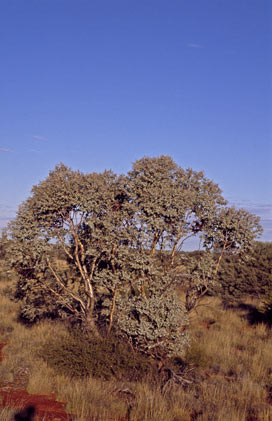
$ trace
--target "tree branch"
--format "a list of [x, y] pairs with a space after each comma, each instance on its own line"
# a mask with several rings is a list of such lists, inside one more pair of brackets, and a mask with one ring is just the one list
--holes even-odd
[[68, 257], [72, 260], [73, 260], [73, 257], [71, 253], [67, 250], [64, 240], [60, 235], [61, 234], [57, 234], [57, 237], [60, 241], [62, 245], [63, 249]]
[[58, 283], [66, 292], [69, 295], [78, 302], [79, 302], [82, 309], [82, 310], [86, 311], [85, 307], [86, 307], [82, 299], [75, 294], [66, 287], [61, 280], [53, 268], [48, 258], [47, 259], [48, 266], [53, 275]]
[[[61, 299], [63, 300], [63, 299], [62, 295], [58, 293], [52, 288], [47, 284], [45, 283], [40, 279], [40, 282], [55, 295]], [[63, 304], [73, 313], [78, 313], [77, 310], [70, 306], [69, 304], [65, 303]]]

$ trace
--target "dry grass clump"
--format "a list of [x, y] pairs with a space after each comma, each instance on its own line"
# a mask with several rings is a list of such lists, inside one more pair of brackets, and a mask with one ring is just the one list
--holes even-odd
[[0, 316], [0, 342], [6, 342], [9, 338], [14, 328], [17, 324], [18, 305], [12, 302], [8, 296], [4, 294], [5, 289], [8, 285], [8, 282], [3, 282], [3, 280], [0, 284], [0, 307], [1, 311]]
[[13, 421], [14, 419], [14, 415], [16, 412], [16, 411], [11, 409], [5, 408], [0, 409], [0, 421]]
[[[26, 327], [17, 321], [18, 304], [12, 302], [0, 292], [0, 340], [9, 342], [3, 351], [7, 356], [0, 366], [1, 383], [15, 382], [20, 374], [29, 393], [44, 393], [55, 392], [59, 400], [67, 402], [67, 411], [77, 415], [76, 419], [81, 420], [92, 417], [98, 420], [105, 421], [109, 418], [125, 416], [130, 407], [132, 421], [268, 421], [272, 419], [272, 332], [263, 324], [252, 325], [247, 321], [248, 309], [256, 306], [256, 302], [248, 301], [235, 308], [225, 309], [219, 299], [207, 298], [191, 317], [191, 344], [186, 353], [187, 365], [190, 369], [188, 379], [192, 382], [182, 386], [172, 385], [168, 388], [163, 388], [152, 380], [133, 381], [112, 379], [107, 381], [88, 376], [84, 378], [72, 378], [68, 375], [60, 374], [40, 357], [40, 349], [46, 354], [46, 346], [56, 340], [66, 342], [70, 335], [65, 325], [50, 321], [45, 321], [31, 327]], [[3, 409], [0, 413], [0, 421], [12, 420], [13, 412]], [[6, 287], [1, 281], [0, 289]]]
[[[268, 392], [269, 374], [272, 369], [272, 338], [271, 331], [263, 323], [250, 326], [246, 319], [246, 311], [232, 310], [224, 310], [220, 303], [214, 299], [206, 299], [206, 305], [200, 308], [197, 316], [194, 321], [192, 331], [193, 340], [192, 347], [197, 346], [199, 353], [205, 355], [206, 367], [201, 368], [205, 377], [199, 387], [199, 395], [203, 403], [202, 407], [203, 413], [196, 419], [203, 420], [208, 420], [209, 416], [216, 420], [243, 420], [248, 421], [272, 419], [272, 408], [268, 401]], [[210, 325], [205, 327], [202, 320], [210, 320]], [[215, 306], [217, 310], [217, 318], [214, 317], [214, 310]]]

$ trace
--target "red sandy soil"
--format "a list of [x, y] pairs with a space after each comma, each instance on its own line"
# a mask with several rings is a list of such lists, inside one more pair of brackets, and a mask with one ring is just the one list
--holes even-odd
[[[35, 420], [52, 421], [65, 421], [72, 420], [73, 416], [65, 411], [65, 407], [66, 403], [62, 402], [56, 401], [56, 397], [54, 393], [43, 395], [34, 394], [30, 394], [25, 390], [17, 386], [16, 383], [10, 383], [9, 385], [1, 388], [0, 389], [1, 406], [6, 408], [19, 409], [32, 407], [35, 408]], [[0, 363], [4, 357], [3, 353], [3, 349], [7, 342], [0, 344]]]
[[72, 419], [71, 415], [66, 413], [64, 408], [66, 404], [65, 402], [60, 402], [56, 401], [54, 395], [31, 395], [27, 392], [23, 390], [11, 390], [7, 391], [1, 390], [0, 392], [2, 399], [2, 406], [16, 409], [34, 407], [35, 409], [35, 419], [37, 420], [41, 419], [45, 421], [67, 421]]

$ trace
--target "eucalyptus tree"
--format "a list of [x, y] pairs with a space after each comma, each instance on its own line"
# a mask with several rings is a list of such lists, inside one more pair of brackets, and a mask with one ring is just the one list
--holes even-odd
[[[9, 225], [9, 234], [11, 238], [9, 259], [19, 276], [17, 287], [17, 297], [23, 300], [22, 314], [28, 319], [35, 320], [45, 316], [55, 316], [80, 321], [83, 327], [97, 335], [105, 328], [126, 336], [134, 345], [149, 353], [181, 353], [187, 341], [186, 329], [188, 320], [185, 308], [178, 298], [175, 289], [180, 273], [184, 274], [189, 290], [197, 301], [209, 283], [214, 269], [214, 260], [208, 256], [189, 272], [179, 260], [178, 252], [189, 237], [200, 235], [206, 248], [210, 250], [221, 248], [223, 253], [234, 247], [244, 248], [259, 233], [258, 221], [248, 214], [227, 208], [218, 185], [205, 177], [203, 172], [182, 169], [168, 155], [154, 158], [146, 157], [136, 161], [128, 174], [119, 176], [110, 171], [84, 174], [78, 171], [73, 171], [62, 164], [58, 165], [45, 180], [32, 188], [32, 194], [19, 208], [16, 219]], [[66, 265], [53, 254], [58, 249], [66, 259]], [[189, 297], [186, 304], [188, 311], [193, 300]], [[236, 217], [236, 229], [232, 224]]]

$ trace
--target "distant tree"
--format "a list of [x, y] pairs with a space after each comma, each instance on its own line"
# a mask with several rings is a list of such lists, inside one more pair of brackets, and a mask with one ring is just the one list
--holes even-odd
[[[47, 178], [32, 189], [32, 194], [19, 208], [16, 219], [9, 225], [10, 246], [9, 261], [20, 277], [17, 286], [17, 297], [23, 301], [22, 316], [33, 321], [45, 316], [67, 318], [79, 321], [84, 328], [98, 336], [103, 329], [109, 331], [113, 329], [120, 334], [124, 335], [135, 345], [145, 351], [155, 353], [161, 352], [174, 353], [181, 352], [187, 342], [186, 329], [188, 322], [185, 308], [176, 296], [175, 287], [179, 273], [186, 273], [184, 265], [180, 264], [177, 254], [188, 237], [199, 235], [206, 248], [224, 253], [230, 250], [246, 249], [259, 232], [258, 220], [248, 213], [227, 208], [218, 186], [204, 177], [203, 172], [181, 169], [170, 157], [163, 156], [156, 158], [144, 158], [135, 162], [131, 171], [125, 176], [117, 176], [111, 172], [84, 174], [78, 171], [73, 171], [60, 163]], [[214, 260], [207, 257], [187, 275], [188, 287], [198, 301], [208, 287], [214, 268]], [[61, 254], [66, 257], [66, 268], [59, 262]], [[220, 256], [216, 266], [220, 264]]]
[[255, 241], [253, 247], [246, 256], [248, 258], [242, 258], [236, 254], [235, 255], [229, 254], [221, 263], [217, 275], [217, 281], [214, 290], [214, 294], [219, 294], [225, 298], [229, 298], [238, 297], [244, 294], [250, 294], [259, 296], [266, 294], [266, 293], [272, 285], [272, 243]]

